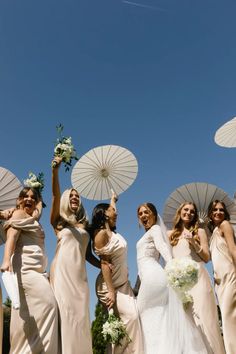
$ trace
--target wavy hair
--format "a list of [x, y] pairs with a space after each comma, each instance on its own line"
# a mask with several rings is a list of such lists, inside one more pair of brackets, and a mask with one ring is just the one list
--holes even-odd
[[[108, 215], [107, 217], [106, 212], [110, 206], [110, 204], [106, 203], [100, 203], [94, 207], [92, 214], [91, 224], [89, 226], [89, 232], [92, 239], [94, 239], [94, 234], [96, 230], [103, 229], [105, 228], [105, 224], [108, 220]], [[115, 227], [111, 229], [111, 231], [115, 231], [116, 229], [116, 227]]]
[[216, 199], [216, 200], [211, 201], [208, 207], [208, 225], [207, 225], [210, 231], [212, 232], [214, 228], [214, 224], [211, 218], [212, 216], [213, 211], [217, 204], [220, 203], [222, 206], [224, 210], [224, 214], [225, 216], [224, 220], [230, 220], [230, 215], [228, 211], [224, 202]]
[[[183, 222], [181, 218], [181, 212], [183, 208], [187, 205], [192, 205], [194, 208], [195, 212], [193, 220], [191, 222], [190, 226], [189, 231], [193, 233], [193, 235], [197, 235], [199, 224], [198, 211], [196, 205], [192, 202], [187, 201], [183, 203], [182, 203], [176, 211], [173, 224], [173, 230], [171, 234], [170, 235], [170, 243], [172, 247], [177, 245], [179, 240], [179, 238], [184, 228], [184, 226]], [[200, 243], [199, 237], [195, 240]]]

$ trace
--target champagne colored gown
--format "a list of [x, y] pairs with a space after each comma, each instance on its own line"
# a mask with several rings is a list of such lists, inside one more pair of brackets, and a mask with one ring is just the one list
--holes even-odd
[[199, 274], [199, 278], [197, 283], [189, 292], [193, 298], [193, 304], [189, 306], [189, 311], [192, 312], [195, 322], [199, 329], [201, 330], [203, 337], [208, 353], [213, 354], [224, 354], [225, 352], [219, 324], [217, 308], [215, 295], [211, 283], [209, 274], [204, 265], [204, 262], [191, 246], [190, 248], [189, 243], [182, 234], [179, 239], [177, 245], [173, 247], [173, 254], [174, 258], [189, 257], [198, 263], [200, 267]]
[[45, 255], [44, 238], [45, 238], [43, 230], [40, 224], [31, 217], [15, 220], [11, 219], [5, 223], [5, 228], [10, 226], [20, 231], [12, 261], [13, 266], [13, 270], [17, 275], [20, 299], [20, 309], [15, 311], [12, 307], [10, 328], [11, 354], [58, 354], [58, 319], [57, 304], [47, 277], [45, 271], [47, 263], [47, 259]]
[[[127, 354], [143, 354], [143, 347], [141, 329], [139, 321], [135, 298], [134, 297], [132, 289], [128, 280], [127, 255], [127, 243], [121, 235], [113, 232], [110, 240], [103, 248], [99, 249], [95, 248], [95, 251], [98, 256], [105, 255], [110, 256], [110, 261], [113, 267], [112, 272], [112, 280], [116, 293], [116, 305], [114, 308], [114, 312], [118, 314], [125, 325], [128, 334], [131, 339], [131, 342], [123, 341], [121, 346], [112, 346], [112, 354], [118, 354], [122, 353]], [[100, 272], [97, 278], [96, 285], [96, 291], [99, 299], [105, 306], [107, 292], [108, 292], [102, 273]]]
[[216, 227], [213, 232], [210, 244], [210, 248], [212, 256], [212, 261], [214, 273], [215, 284], [215, 288], [221, 312], [223, 333], [224, 340], [226, 352], [228, 354], [236, 354], [236, 270], [232, 258], [230, 254], [224, 237], [222, 237], [219, 231], [218, 227]]
[[90, 327], [89, 304], [89, 289], [88, 285], [85, 259], [87, 246], [89, 241], [89, 235], [85, 229], [78, 227], [68, 227], [62, 229], [57, 235], [58, 241], [55, 256], [52, 263], [50, 271], [50, 279], [59, 308], [60, 326], [61, 338], [62, 354], [92, 354], [92, 344]]

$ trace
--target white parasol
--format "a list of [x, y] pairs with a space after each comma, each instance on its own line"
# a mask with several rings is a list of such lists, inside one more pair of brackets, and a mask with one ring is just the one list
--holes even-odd
[[223, 147], [227, 147], [229, 148], [236, 147], [236, 117], [234, 117], [234, 118], [227, 122], [223, 125], [216, 131], [214, 139], [217, 144]]
[[181, 204], [187, 201], [195, 203], [197, 207], [199, 214], [200, 222], [205, 223], [207, 220], [207, 213], [208, 207], [211, 201], [218, 199], [224, 202], [230, 214], [236, 214], [236, 205], [233, 199], [228, 196], [226, 192], [214, 185], [206, 183], [189, 183], [191, 184], [186, 184], [176, 189], [168, 198], [165, 203], [163, 215], [163, 219], [168, 229], [171, 229], [173, 226], [173, 222], [176, 211]]
[[101, 146], [92, 149], [80, 158], [73, 168], [71, 178], [72, 185], [80, 194], [82, 196], [88, 199], [95, 200], [103, 200], [111, 198], [111, 188], [118, 195], [128, 189], [134, 181], [137, 175], [138, 169], [138, 164], [134, 155], [128, 149], [115, 145], [107, 145]]
[[[15, 207], [16, 205], [16, 200], [22, 188], [22, 184], [14, 174], [8, 170], [2, 167], [0, 167], [0, 210], [9, 209], [7, 208]], [[2, 227], [0, 227], [0, 244], [1, 244], [6, 241], [5, 240], [4, 232]]]

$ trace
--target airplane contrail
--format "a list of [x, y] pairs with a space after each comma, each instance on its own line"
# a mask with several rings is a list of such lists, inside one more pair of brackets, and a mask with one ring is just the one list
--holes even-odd
[[139, 7], [152, 9], [154, 10], [165, 11], [164, 9], [152, 6], [139, 3], [133, 2], [126, 0], [122, 0], [122, 2], [127, 4], [130, 5], [136, 6]]

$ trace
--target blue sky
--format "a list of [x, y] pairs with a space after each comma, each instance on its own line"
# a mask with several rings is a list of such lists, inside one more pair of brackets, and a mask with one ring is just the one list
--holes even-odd
[[[56, 125], [63, 123], [65, 135], [71, 136], [79, 157], [95, 146], [110, 144], [120, 145], [132, 151], [138, 160], [139, 170], [136, 181], [125, 193], [121, 194], [118, 204], [118, 231], [126, 237], [129, 246], [128, 257], [131, 283], [135, 282], [137, 270], [136, 263], [136, 243], [142, 232], [138, 227], [135, 208], [144, 201], [154, 202], [161, 214], [166, 199], [178, 186], [193, 182], [207, 182], [218, 186], [232, 196], [236, 190], [235, 167], [236, 150], [219, 147], [214, 142], [214, 134], [221, 125], [236, 115], [235, 69], [236, 55], [235, 1], [205, 0], [137, 0], [133, 1], [109, 0], [47, 0], [36, 1], [28, 0], [14, 1], [2, 0], [0, 4], [0, 116], [1, 166], [11, 170], [22, 182], [27, 176], [29, 171], [45, 173], [45, 183], [44, 198], [47, 205], [41, 220], [46, 232], [46, 246], [50, 264], [55, 250], [56, 238], [49, 223], [49, 216], [51, 199], [50, 166], [56, 134]], [[94, 286], [97, 270], [87, 265], [91, 297], [91, 315], [92, 319], [96, 300]], [[62, 189], [70, 185], [70, 173], [61, 169], [60, 174]], [[83, 199], [89, 215], [97, 202]]]

